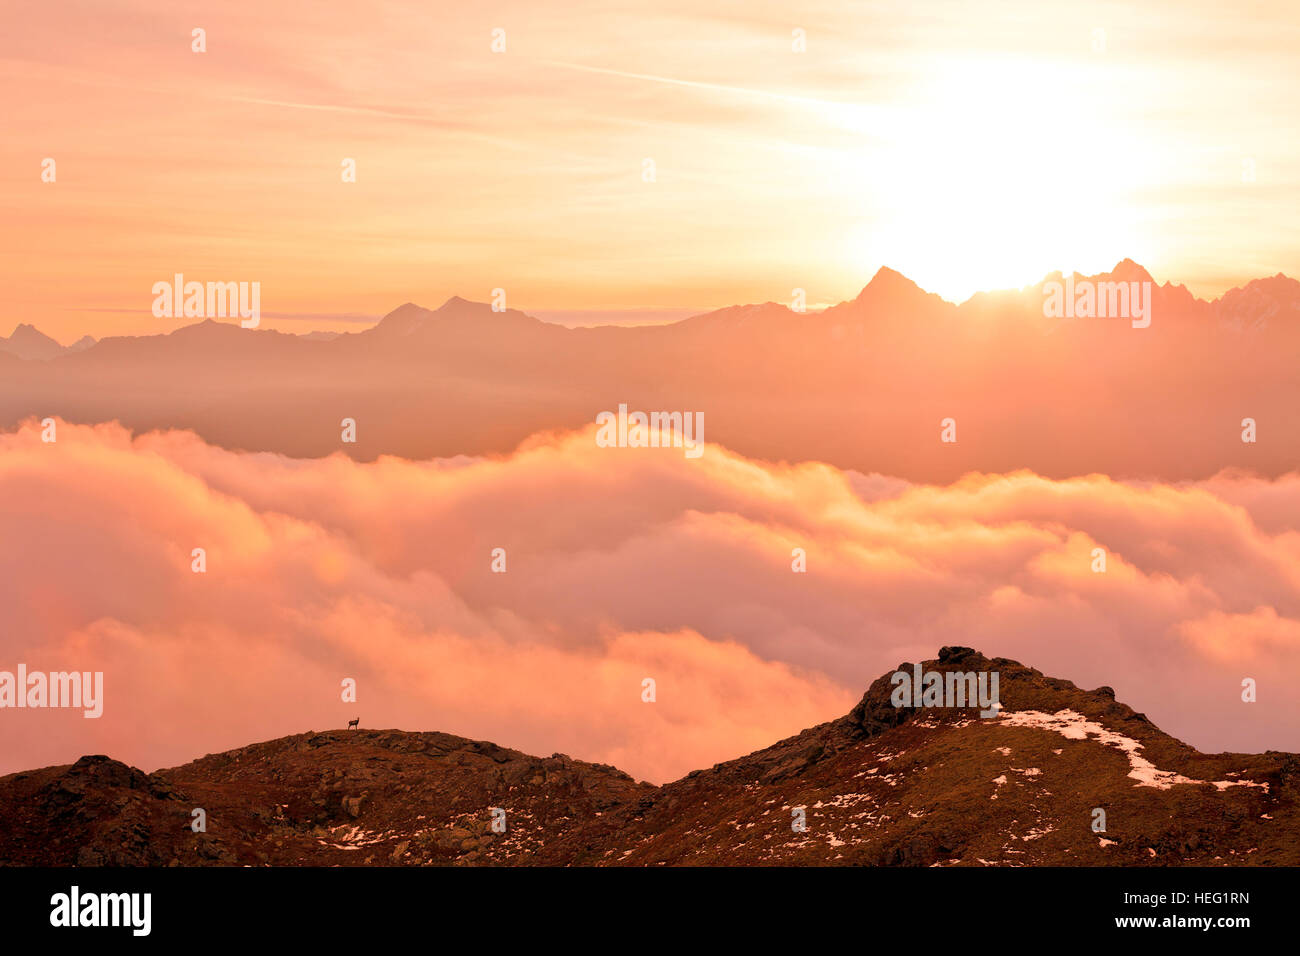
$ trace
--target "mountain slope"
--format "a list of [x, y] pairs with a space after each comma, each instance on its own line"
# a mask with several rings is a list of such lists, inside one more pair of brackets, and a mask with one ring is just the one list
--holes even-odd
[[[1293, 754], [1204, 755], [1168, 736], [1103, 688], [1088, 692], [1019, 664], [954, 646], [923, 665], [928, 670], [1000, 674], [1000, 715], [982, 719], [974, 709], [895, 708], [889, 673], [876, 680], [852, 713], [756, 752], [656, 788], [611, 768], [555, 755], [547, 759], [445, 734], [371, 730], [309, 733], [257, 744], [149, 775], [102, 756], [0, 778], [0, 864], [43, 865], [365, 865], [688, 865], [853, 864], [878, 865], [1295, 865], [1300, 862], [1300, 758]], [[207, 813], [207, 833], [195, 834], [188, 826], [195, 806]], [[492, 832], [492, 807], [506, 810], [506, 832]], [[794, 831], [795, 808], [804, 808], [806, 831]], [[1105, 810], [1105, 832], [1093, 832], [1096, 809]]]
[[[967, 648], [944, 648], [926, 670], [1000, 673], [1001, 715], [985, 719], [972, 709], [898, 709], [890, 703], [890, 674], [877, 679], [851, 714], [745, 757], [697, 772], [658, 790], [648, 808], [625, 812], [615, 848], [584, 855], [577, 840], [548, 849], [542, 860], [645, 864], [1085, 865], [1274, 864], [1300, 862], [1300, 758], [1290, 754], [1205, 756], [1160, 731], [1142, 715], [1115, 701], [1108, 687], [1089, 692], [1006, 659], [990, 660]], [[792, 831], [793, 809], [805, 807], [807, 832]], [[1105, 810], [1106, 832], [1091, 830], [1096, 808]]]
[[0, 336], [0, 352], [6, 352], [22, 359], [44, 361], [64, 353], [65, 349], [55, 340], [45, 335], [30, 324], [19, 324], [8, 338]]
[[[0, 802], [7, 825], [0, 829], [0, 864], [49, 865], [195, 865], [214, 864], [338, 865], [472, 862], [499, 838], [491, 830], [490, 806], [508, 806], [508, 829], [492, 852], [496, 860], [526, 855], [576, 818], [586, 819], [654, 789], [613, 768], [576, 761], [562, 755], [539, 759], [492, 744], [436, 733], [366, 730], [302, 734], [245, 747], [149, 775], [103, 756], [87, 756], [74, 764], [0, 777]], [[190, 827], [195, 807], [205, 810], [207, 831], [197, 834]]]

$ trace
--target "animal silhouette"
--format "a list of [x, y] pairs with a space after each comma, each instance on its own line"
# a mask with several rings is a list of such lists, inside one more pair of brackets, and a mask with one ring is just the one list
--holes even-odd
[[348, 722], [347, 729], [352, 729], [354, 728], [359, 729], [359, 717]]

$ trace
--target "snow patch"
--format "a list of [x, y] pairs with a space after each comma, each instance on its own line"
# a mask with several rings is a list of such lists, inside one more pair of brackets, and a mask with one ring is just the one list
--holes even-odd
[[1259, 787], [1267, 792], [1268, 784], [1245, 780], [1235, 781], [1208, 781], [1192, 779], [1170, 771], [1161, 770], [1137, 753], [1144, 747], [1138, 741], [1113, 731], [1073, 710], [1065, 709], [1052, 714], [1036, 711], [1002, 712], [998, 717], [1009, 726], [1024, 727], [1051, 731], [1073, 740], [1090, 740], [1119, 750], [1127, 756], [1131, 768], [1128, 776], [1136, 781], [1136, 786], [1146, 786], [1164, 790], [1177, 784], [1200, 785], [1211, 785], [1220, 790], [1233, 786]]

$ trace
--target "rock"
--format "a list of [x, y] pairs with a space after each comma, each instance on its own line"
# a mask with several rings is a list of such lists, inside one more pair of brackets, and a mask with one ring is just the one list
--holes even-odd
[[819, 744], [812, 744], [780, 761], [764, 773], [761, 779], [765, 782], [775, 782], [799, 773], [817, 761], [824, 754], [824, 747]]
[[95, 867], [104, 865], [104, 859], [102, 854], [98, 851], [90, 847], [83, 846], [78, 851], [76, 861], [76, 865], [80, 867]]
[[463, 843], [473, 836], [470, 831], [462, 827], [454, 827], [439, 831], [434, 837], [435, 845], [444, 850], [461, 851]]

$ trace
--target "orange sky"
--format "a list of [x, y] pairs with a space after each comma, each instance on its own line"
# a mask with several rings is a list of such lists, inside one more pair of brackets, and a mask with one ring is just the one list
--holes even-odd
[[[813, 306], [852, 297], [882, 263], [955, 300], [985, 286], [1027, 285], [1053, 269], [1100, 271], [1126, 256], [1206, 297], [1253, 277], [1300, 269], [1300, 145], [1299, 10], [1294, 2], [1136, 2], [720, 3], [665, 2], [450, 5], [424, 2], [280, 3], [112, 0], [23, 5], [0, 32], [0, 79], [6, 111], [0, 156], [4, 226], [0, 249], [0, 335], [27, 321], [60, 339], [164, 331], [184, 322], [151, 316], [151, 285], [180, 271], [193, 280], [260, 281], [264, 328], [358, 328], [333, 316], [379, 316], [407, 299], [435, 306], [454, 293], [486, 301], [497, 286], [522, 310], [703, 310], [736, 302], [783, 300], [800, 286]], [[207, 53], [191, 53], [192, 28], [207, 30]], [[40, 182], [43, 158], [56, 159], [57, 183]], [[340, 181], [344, 157], [357, 160], [357, 183]], [[494, 27], [506, 29], [506, 53], [489, 49]], [[806, 30], [806, 53], [792, 52], [794, 29]], [[656, 161], [656, 182], [642, 182], [644, 159]]]

